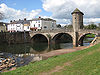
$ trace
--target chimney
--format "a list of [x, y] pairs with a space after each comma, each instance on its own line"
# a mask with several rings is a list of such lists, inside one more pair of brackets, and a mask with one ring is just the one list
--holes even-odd
[[24, 18], [24, 21], [26, 21], [26, 18]]
[[41, 16], [39, 16], [39, 18], [40, 20]]
[[12, 23], [12, 20], [9, 22]]
[[38, 20], [42, 19], [41, 18], [41, 16], [39, 16]]

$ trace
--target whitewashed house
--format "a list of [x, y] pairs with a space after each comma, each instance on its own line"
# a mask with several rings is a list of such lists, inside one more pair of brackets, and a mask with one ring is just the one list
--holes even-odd
[[32, 20], [30, 20], [30, 28], [32, 31], [36, 30], [34, 31], [41, 30], [52, 30], [56, 28], [56, 20], [51, 19], [49, 18], [45, 18], [45, 19], [40, 17], [38, 18], [36, 18]]
[[7, 30], [10, 32], [19, 32], [17, 31], [21, 32], [26, 31], [30, 31], [30, 21], [25, 19], [24, 20], [14, 21], [12, 22], [11, 20], [10, 24], [7, 25]]
[[18, 19], [20, 20], [16, 21], [15, 20], [10, 22], [11, 23], [7, 25], [7, 30], [10, 32], [16, 32], [20, 31], [18, 32], [28, 31], [32, 31], [45, 30], [51, 30], [56, 29], [56, 20], [51, 19], [49, 18], [45, 18], [45, 19], [40, 17], [38, 18], [36, 18], [32, 20], [25, 20], [27, 19], [22, 20]]

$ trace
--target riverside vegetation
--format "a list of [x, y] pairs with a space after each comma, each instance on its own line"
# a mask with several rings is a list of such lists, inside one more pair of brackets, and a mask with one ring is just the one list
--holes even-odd
[[62, 55], [56, 56], [49, 58], [46, 60], [38, 61], [40, 62], [31, 63], [28, 65], [21, 67], [20, 67], [15, 70], [7, 72], [1, 73], [1, 75], [100, 75], [100, 43], [96, 45], [89, 48], [83, 50], [70, 53]]

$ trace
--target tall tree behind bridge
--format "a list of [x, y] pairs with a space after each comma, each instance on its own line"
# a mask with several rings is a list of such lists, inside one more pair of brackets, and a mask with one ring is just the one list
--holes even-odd
[[93, 23], [91, 24], [90, 24], [86, 26], [84, 26], [84, 29], [97, 29], [97, 25]]
[[73, 29], [73, 28], [72, 24], [68, 25], [63, 26], [67, 29]]
[[4, 15], [1, 11], [0, 13], [0, 20], [3, 20], [4, 19]]

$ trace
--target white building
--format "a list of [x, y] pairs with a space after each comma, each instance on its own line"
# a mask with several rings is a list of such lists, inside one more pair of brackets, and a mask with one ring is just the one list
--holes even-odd
[[56, 28], [56, 20], [55, 20], [48, 18], [45, 19], [40, 17], [38, 18], [36, 18], [30, 21], [30, 28], [32, 31], [37, 30], [52, 30]]
[[25, 20], [27, 19], [17, 21], [13, 21], [12, 23], [12, 20], [8, 26], [7, 24], [7, 30], [10, 32], [15, 32], [20, 31], [18, 32], [28, 31], [32, 31], [45, 30], [51, 30], [56, 29], [56, 21], [52, 19], [48, 18], [45, 19], [40, 17], [38, 18], [36, 18], [32, 20]]
[[26, 31], [30, 31], [30, 21], [29, 21], [25, 19], [24, 20], [14, 21], [12, 22], [11, 20], [10, 24], [7, 25], [7, 30], [10, 32], [17, 32], [17, 31], [21, 32]]

